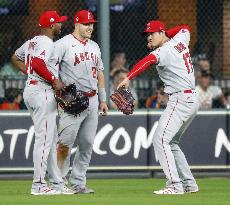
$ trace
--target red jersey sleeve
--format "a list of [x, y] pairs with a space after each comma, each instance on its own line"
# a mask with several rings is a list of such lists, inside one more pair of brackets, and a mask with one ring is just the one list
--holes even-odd
[[183, 25], [181, 26], [177, 26], [173, 28], [168, 30], [167, 32], [166, 30], [166, 34], [169, 38], [173, 38], [180, 30], [185, 29], [187, 29], [190, 33], [190, 27], [187, 25]]
[[132, 70], [128, 73], [127, 78], [128, 76], [129, 80], [131, 80], [136, 76], [148, 68], [150, 65], [155, 64], [157, 63], [157, 59], [155, 55], [153, 54], [149, 54], [149, 55], [140, 60], [137, 64], [135, 64]]
[[40, 76], [46, 80], [51, 83], [56, 79], [54, 75], [48, 70], [44, 61], [45, 60], [43, 60], [39, 58], [35, 57], [36, 58], [33, 58], [31, 65], [34, 71]]

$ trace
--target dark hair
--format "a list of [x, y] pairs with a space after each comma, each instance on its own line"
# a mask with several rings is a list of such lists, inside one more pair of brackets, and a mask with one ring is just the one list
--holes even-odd
[[113, 78], [114, 76], [114, 78], [120, 74], [122, 73], [126, 73], [126, 74], [130, 72], [126, 69], [122, 68], [118, 70], [114, 73]]
[[204, 77], [209, 77], [214, 78], [213, 74], [210, 73], [210, 71], [202, 70], [201, 72], [201, 76]]

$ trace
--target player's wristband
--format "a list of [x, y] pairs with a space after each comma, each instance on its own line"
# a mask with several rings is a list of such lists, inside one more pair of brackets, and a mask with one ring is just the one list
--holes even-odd
[[100, 103], [101, 102], [106, 102], [106, 93], [105, 88], [99, 88], [98, 93]]

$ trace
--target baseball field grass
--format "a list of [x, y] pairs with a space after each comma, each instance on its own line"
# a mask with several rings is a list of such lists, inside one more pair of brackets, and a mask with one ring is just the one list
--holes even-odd
[[88, 180], [88, 186], [94, 189], [97, 193], [88, 195], [69, 195], [47, 196], [34, 196], [30, 195], [31, 180], [0, 180], [0, 204], [3, 205], [75, 205], [73, 204], [82, 205], [151, 205], [204, 205], [230, 205], [230, 178], [203, 178], [197, 180], [200, 188], [200, 192], [195, 194], [189, 194], [169, 196], [152, 195], [152, 191], [164, 187], [164, 179], [101, 179], [93, 180], [95, 179]]

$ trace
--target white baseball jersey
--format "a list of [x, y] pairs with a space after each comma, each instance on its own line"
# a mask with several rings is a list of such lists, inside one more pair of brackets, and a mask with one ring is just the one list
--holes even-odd
[[188, 48], [190, 39], [190, 32], [186, 29], [181, 29], [178, 33], [161, 47], [152, 52], [156, 57], [158, 62], [156, 67], [158, 72], [159, 76], [164, 83], [165, 88], [164, 91], [169, 94], [189, 89], [195, 89], [195, 80], [192, 62]]
[[[55, 42], [54, 55], [60, 65], [54, 64], [52, 66], [59, 66], [59, 75], [63, 83], [67, 85], [71, 83], [75, 83], [78, 89], [85, 91], [94, 90], [98, 90], [97, 72], [104, 69], [102, 60], [101, 55], [100, 49], [97, 43], [89, 39], [86, 43], [82, 42], [77, 39], [71, 34], [70, 34]], [[56, 69], [58, 68], [53, 68]]]
[[57, 78], [58, 76], [58, 70], [54, 70], [55, 67], [50, 67], [49, 64], [53, 64], [56, 63], [52, 61], [56, 60], [52, 58], [52, 54], [54, 47], [54, 45], [53, 40], [46, 36], [40, 35], [41, 36], [36, 36], [33, 38], [25, 42], [21, 47], [16, 50], [15, 54], [20, 60], [25, 61], [26, 67], [27, 67], [28, 79], [43, 81], [46, 81], [41, 77], [33, 70], [31, 66], [31, 62], [34, 57], [37, 57], [43, 60], [46, 64], [49, 71]]

